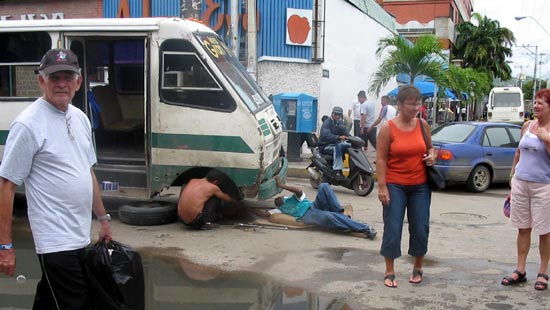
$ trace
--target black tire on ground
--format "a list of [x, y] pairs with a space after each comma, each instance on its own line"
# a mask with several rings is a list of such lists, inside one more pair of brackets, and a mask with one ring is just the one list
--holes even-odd
[[153, 202], [149, 203], [145, 203], [137, 206], [125, 205], [120, 207], [118, 212], [120, 221], [126, 224], [138, 226], [151, 226], [169, 224], [177, 221], [177, 205], [157, 202]]
[[482, 192], [486, 190], [490, 186], [492, 175], [491, 177], [491, 173], [487, 167], [482, 165], [477, 165], [471, 172], [466, 184], [469, 191], [476, 192]]
[[357, 176], [352, 182], [352, 187], [356, 195], [361, 196], [366, 196], [370, 194], [374, 188], [374, 177], [371, 175], [364, 174], [362, 175], [357, 175]]

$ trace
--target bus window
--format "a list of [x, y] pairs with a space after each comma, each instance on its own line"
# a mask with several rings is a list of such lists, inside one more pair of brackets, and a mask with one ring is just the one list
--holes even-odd
[[161, 100], [169, 104], [188, 106], [205, 109], [216, 110], [227, 112], [233, 112], [236, 108], [236, 104], [234, 100], [220, 84], [216, 79], [212, 73], [198, 56], [192, 44], [184, 40], [166, 40], [161, 47], [161, 69], [160, 90]]
[[208, 52], [208, 54], [225, 76], [231, 83], [242, 99], [251, 111], [255, 111], [267, 105], [270, 101], [254, 82], [246, 70], [236, 58], [220, 40], [217, 36], [211, 33], [202, 33], [196, 32], [195, 35], [199, 41]]
[[519, 107], [521, 104], [521, 97], [519, 93], [495, 93], [494, 95], [493, 108], [496, 107]]
[[5, 97], [39, 97], [41, 93], [35, 72], [43, 55], [51, 48], [51, 39], [47, 32], [35, 32], [13, 33], [0, 33], [0, 96]]
[[204, 66], [199, 59], [196, 54], [183, 52], [184, 53], [169, 52], [165, 52], [163, 62], [162, 89], [178, 88], [191, 90], [192, 89], [198, 90], [202, 89], [207, 90], [215, 90], [220, 91], [222, 90], [221, 86], [217, 83], [212, 75]]

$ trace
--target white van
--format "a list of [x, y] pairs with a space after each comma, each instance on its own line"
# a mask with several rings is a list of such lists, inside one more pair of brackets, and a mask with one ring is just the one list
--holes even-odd
[[521, 88], [517, 87], [496, 87], [490, 90], [487, 106], [487, 120], [491, 122], [502, 122], [523, 123], [524, 119], [524, 107], [523, 94]]
[[280, 192], [273, 177], [277, 175], [285, 179], [288, 167], [286, 159], [280, 157], [282, 126], [272, 104], [239, 62], [211, 29], [197, 22], [175, 18], [128, 18], [124, 19], [85, 19], [0, 21], [0, 131], [0, 157], [3, 152], [10, 124], [21, 111], [41, 95], [35, 72], [44, 53], [52, 48], [70, 48], [78, 55], [84, 81], [72, 104], [88, 114], [93, 126], [98, 162], [94, 169], [100, 183], [120, 185], [117, 191], [105, 191], [104, 195], [150, 199], [171, 186], [180, 186], [192, 178], [204, 177], [210, 169], [217, 169], [229, 177], [223, 188], [236, 199], [252, 198], [266, 199]]

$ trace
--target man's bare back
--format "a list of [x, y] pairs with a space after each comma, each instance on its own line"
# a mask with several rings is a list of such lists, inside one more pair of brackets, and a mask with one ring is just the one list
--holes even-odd
[[211, 197], [215, 196], [226, 202], [232, 200], [230, 196], [222, 192], [216, 184], [208, 181], [205, 177], [201, 179], [193, 179], [182, 189], [178, 203], [178, 216], [186, 223], [190, 223], [194, 221], [197, 215], [201, 213], [205, 204]]

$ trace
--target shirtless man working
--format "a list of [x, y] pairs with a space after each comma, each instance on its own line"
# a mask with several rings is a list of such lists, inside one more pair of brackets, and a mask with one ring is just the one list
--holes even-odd
[[216, 214], [220, 212], [220, 208], [224, 202], [228, 202], [233, 201], [232, 197], [224, 193], [218, 186], [221, 180], [222, 174], [215, 170], [210, 170], [205, 178], [191, 180], [182, 188], [178, 204], [178, 214], [181, 221], [186, 225], [196, 229], [201, 229], [204, 225], [209, 225], [216, 220]]

